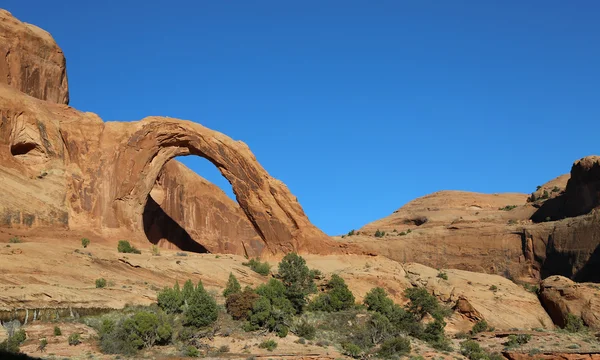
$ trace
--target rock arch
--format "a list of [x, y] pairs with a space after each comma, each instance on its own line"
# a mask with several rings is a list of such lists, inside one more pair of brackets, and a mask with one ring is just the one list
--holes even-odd
[[136, 123], [107, 123], [108, 133], [122, 138], [114, 157], [110, 162], [114, 170], [105, 174], [109, 177], [114, 177], [113, 181], [109, 181], [112, 209], [105, 208], [103, 216], [104, 226], [112, 227], [124, 225], [134, 230], [142, 230], [142, 216], [147, 199], [161, 170], [169, 160], [177, 156], [194, 155], [204, 157], [218, 168], [221, 173], [230, 183], [240, 206], [271, 253], [309, 250], [314, 253], [320, 248], [326, 251], [331, 251], [331, 243], [327, 236], [310, 223], [297, 200], [283, 183], [271, 177], [258, 162], [247, 146], [242, 142], [233, 140], [222, 134], [192, 122], [168, 118], [150, 117]]

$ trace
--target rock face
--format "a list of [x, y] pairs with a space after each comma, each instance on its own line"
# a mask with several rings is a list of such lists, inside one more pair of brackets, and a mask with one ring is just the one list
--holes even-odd
[[600, 330], [600, 285], [592, 283], [575, 283], [569, 279], [561, 276], [551, 276], [544, 280], [541, 285], [540, 299], [555, 323], [561, 326], [565, 326], [567, 317], [570, 314], [580, 317], [587, 326], [595, 330]]
[[176, 247], [184, 250], [188, 249], [197, 252], [203, 252], [194, 239], [213, 252], [230, 253], [242, 253], [250, 257], [258, 255], [264, 246], [262, 240], [238, 204], [230, 199], [221, 189], [202, 178], [179, 162], [171, 159], [163, 168], [151, 192], [143, 214], [144, 229], [149, 240], [153, 243], [158, 243], [163, 247]]
[[413, 286], [424, 286], [441, 301], [455, 309], [455, 314], [450, 322], [455, 329], [461, 331], [467, 331], [471, 329], [475, 321], [486, 320], [490, 326], [500, 329], [508, 329], [512, 328], [529, 329], [537, 327], [550, 329], [554, 327], [552, 320], [541, 305], [536, 295], [527, 291], [522, 287], [501, 276], [450, 269], [441, 270], [446, 274], [447, 279], [439, 278], [440, 271], [420, 264], [410, 263], [404, 265], [406, 276]]
[[[345, 237], [344, 241], [358, 245], [368, 251], [388, 256], [398, 261], [422, 263], [437, 268], [442, 267], [497, 274], [527, 281], [535, 281], [553, 275], [563, 275], [579, 281], [600, 281], [600, 219], [599, 201], [600, 181], [600, 156], [591, 156], [575, 162], [570, 175], [562, 175], [541, 186], [529, 196], [522, 194], [481, 194], [458, 191], [441, 191], [413, 200], [387, 217], [364, 226], [357, 235]], [[386, 231], [384, 237], [373, 237], [377, 230]]]
[[45, 31], [33, 25], [24, 23], [16, 19], [8, 11], [0, 9], [0, 81], [33, 97], [61, 104], [68, 104], [69, 96], [65, 58], [62, 51], [55, 42], [51, 35]]
[[[169, 118], [150, 117], [138, 122], [122, 123], [104, 123], [96, 114], [79, 112], [67, 106], [68, 94], [64, 56], [49, 34], [38, 28], [21, 23], [3, 10], [0, 14], [0, 50], [6, 51], [0, 62], [0, 91], [0, 179], [3, 185], [0, 191], [0, 220], [2, 226], [14, 228], [61, 227], [67, 229], [92, 230], [111, 236], [126, 236], [134, 241], [148, 241], [195, 251], [228, 252], [253, 256], [291, 252], [331, 252], [344, 246], [335, 246], [327, 236], [310, 223], [297, 200], [283, 183], [268, 175], [245, 144], [192, 122]], [[214, 164], [231, 184], [239, 204], [235, 204], [213, 186], [171, 159], [184, 155], [202, 156]]]

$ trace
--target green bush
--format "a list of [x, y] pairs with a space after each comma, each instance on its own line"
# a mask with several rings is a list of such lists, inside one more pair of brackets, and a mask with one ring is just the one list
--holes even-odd
[[60, 327], [56, 326], [54, 328], [54, 335], [56, 336], [60, 336], [62, 335], [62, 331], [61, 331]]
[[227, 298], [230, 295], [236, 293], [240, 293], [241, 291], [241, 286], [236, 278], [233, 274], [234, 273], [230, 273], [228, 281], [226, 287], [223, 292], [223, 296]]
[[409, 340], [405, 337], [400, 336], [398, 337], [392, 338], [383, 342], [378, 352], [378, 355], [383, 358], [390, 358], [393, 356], [402, 356], [410, 353], [411, 349], [411, 345]]
[[436, 318], [441, 318], [446, 315], [444, 309], [441, 308], [436, 298], [432, 295], [423, 287], [407, 288], [404, 293], [405, 297], [410, 300], [408, 310], [419, 317], [419, 319], [423, 319], [427, 313]]
[[567, 316], [565, 325], [565, 329], [569, 332], [574, 333], [580, 332], [586, 329], [586, 328], [583, 322], [582, 318], [579, 317], [573, 314], [569, 313]]
[[491, 285], [489, 289], [489, 290], [493, 291], [497, 291], [497, 289], [498, 289], [496, 285]]
[[250, 259], [248, 262], [242, 263], [242, 265], [250, 267], [253, 271], [260, 274], [260, 275], [267, 276], [270, 272], [270, 265], [266, 262], [261, 262], [257, 259]]
[[481, 320], [476, 323], [475, 323], [473, 327], [472, 326], [471, 334], [475, 334], [487, 331], [489, 327], [487, 322], [485, 320]]
[[37, 350], [39, 350], [41, 352], [45, 352], [45, 350], [48, 344], [48, 342], [46, 338], [42, 338], [40, 341], [40, 343]]
[[201, 281], [199, 282], [194, 292], [188, 301], [187, 308], [184, 313], [185, 317], [185, 325], [189, 325], [198, 328], [207, 326], [215, 322], [218, 317], [218, 308], [215, 300], [204, 288]]
[[358, 345], [348, 342], [341, 344], [343, 351], [344, 349], [344, 354], [353, 358], [359, 358], [362, 352], [362, 350]]
[[139, 311], [127, 318], [122, 319], [117, 322], [107, 318], [103, 320], [97, 329], [100, 340], [100, 347], [103, 353], [110, 354], [121, 354], [131, 356], [136, 354], [139, 349], [146, 348], [156, 345], [163, 345], [170, 342], [172, 335], [172, 327], [165, 313], [160, 311], [157, 313], [146, 311]]
[[273, 351], [276, 347], [277, 349], [277, 342], [273, 341], [275, 340], [269, 339], [271, 340], [262, 341], [264, 342], [260, 343], [259, 348], [267, 349], [269, 351]]
[[68, 338], [68, 344], [72, 346], [75, 346], [80, 344], [81, 342], [79, 333], [72, 333]]
[[300, 337], [309, 340], [313, 340], [315, 337], [316, 333], [316, 329], [315, 327], [304, 320], [303, 320], [298, 324], [296, 326], [295, 334]]
[[199, 357], [200, 353], [198, 349], [195, 347], [191, 345], [190, 345], [186, 347], [184, 352], [185, 356], [190, 357]]
[[488, 355], [480, 346], [476, 341], [472, 340], [468, 340], [460, 343], [460, 350], [462, 355], [472, 360], [485, 360], [489, 359]]
[[176, 282], [173, 288], [166, 287], [161, 291], [157, 295], [157, 301], [158, 305], [161, 309], [167, 313], [173, 313], [180, 312], [184, 301], [182, 292], [180, 290], [178, 282]]
[[437, 276], [437, 277], [442, 279], [444, 280], [448, 280], [448, 276], [446, 272], [440, 271]]
[[95, 280], [95, 284], [96, 288], [102, 288], [106, 287], [107, 282], [104, 278], [100, 278]]
[[288, 329], [286, 323], [290, 322], [291, 317], [296, 313], [292, 303], [286, 298], [286, 289], [282, 282], [272, 278], [268, 283], [260, 286], [256, 289], [256, 293], [260, 296], [254, 303], [252, 310], [247, 323], [244, 328], [247, 331], [253, 331], [260, 328], [264, 328], [272, 332], [277, 332], [279, 335], [286, 334]]
[[518, 205], [507, 205], [507, 206], [499, 208], [499, 210], [506, 211], [510, 211], [518, 207], [516, 206]]
[[508, 341], [504, 343], [504, 345], [510, 348], [510, 347], [514, 347], [523, 345], [527, 343], [531, 340], [531, 335], [529, 334], [521, 334], [515, 335], [513, 334], [508, 336]]
[[87, 238], [83, 238], [81, 239], [81, 243], [83, 247], [84, 248], [88, 248], [86, 247], [90, 244], [90, 240]]
[[9, 243], [22, 243], [22, 240], [18, 237], [14, 236], [9, 239]]
[[131, 245], [128, 241], [124, 240], [120, 240], [118, 243], [118, 247], [117, 248], [119, 253], [126, 253], [141, 254], [141, 251]]
[[351, 236], [355, 235], [355, 230], [353, 229], [349, 232], [348, 232], [347, 236]]
[[297, 313], [301, 313], [306, 305], [306, 297], [308, 294], [316, 292], [316, 286], [311, 275], [310, 269], [306, 266], [306, 262], [302, 257], [295, 253], [289, 253], [280, 261], [278, 269], [278, 275], [285, 287], [285, 295], [294, 307]]
[[352, 293], [348, 288], [344, 280], [339, 275], [333, 274], [326, 286], [326, 292], [319, 295], [309, 304], [309, 309], [313, 311], [325, 311], [329, 312], [346, 310], [355, 305], [355, 299]]
[[376, 237], [383, 237], [385, 236], [385, 232], [383, 231], [379, 231], [381, 230], [377, 229], [374, 235]]
[[21, 329], [17, 331], [11, 336], [10, 336], [0, 344], [0, 351], [5, 351], [11, 353], [20, 353], [20, 345], [26, 341], [27, 337], [25, 330]]

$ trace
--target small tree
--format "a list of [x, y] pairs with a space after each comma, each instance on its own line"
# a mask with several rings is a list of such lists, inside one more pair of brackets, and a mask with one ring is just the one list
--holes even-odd
[[177, 280], [173, 288], [165, 287], [162, 291], [158, 293], [157, 298], [158, 306], [166, 312], [169, 313], [174, 313], [179, 312], [183, 303], [183, 296], [180, 290]]
[[90, 244], [90, 240], [87, 238], [83, 238], [81, 239], [81, 243], [83, 247], [84, 248], [88, 248], [86, 247]]
[[236, 278], [233, 274], [234, 273], [230, 273], [228, 281], [226, 287], [223, 292], [223, 297], [227, 297], [232, 294], [241, 292], [241, 286]]
[[486, 321], [484, 320], [480, 320], [472, 327], [471, 334], [474, 334], [472, 335], [482, 332], [487, 331], [489, 327]]
[[207, 326], [215, 322], [218, 317], [218, 308], [215, 300], [204, 288], [201, 281], [199, 282], [194, 292], [188, 301], [188, 305], [185, 311], [185, 324], [199, 328]]
[[191, 280], [188, 279], [184, 284], [182, 292], [182, 299], [184, 303], [188, 303], [194, 293], [195, 289], [193, 284]]
[[226, 299], [226, 306], [227, 312], [231, 315], [234, 320], [244, 320], [248, 318], [253, 308], [255, 303], [258, 299], [259, 295], [255, 293], [252, 289], [247, 288], [242, 292], [238, 292], [230, 294]]
[[311, 310], [315, 310], [331, 312], [345, 310], [350, 308], [354, 305], [355, 299], [352, 293], [348, 288], [344, 280], [338, 275], [334, 273], [328, 283], [326, 292], [317, 296], [309, 306]]
[[574, 333], [579, 332], [585, 329], [585, 326], [583, 321], [582, 318], [573, 314], [569, 313], [567, 316], [566, 320], [565, 329], [569, 332]]
[[316, 287], [313, 280], [310, 269], [306, 266], [306, 262], [302, 257], [295, 253], [288, 253], [279, 264], [278, 273], [286, 290], [286, 297], [292, 304], [296, 310], [297, 313], [301, 313], [306, 303], [306, 297], [307, 295], [316, 291]]
[[396, 337], [383, 342], [378, 353], [379, 356], [383, 358], [390, 358], [393, 356], [401, 356], [410, 353], [411, 347], [410, 341], [404, 337]]
[[123, 328], [128, 335], [127, 338], [130, 343], [137, 348], [149, 348], [155, 344], [162, 344], [166, 343], [170, 340], [172, 333], [171, 326], [165, 321], [161, 321], [157, 315], [153, 313], [144, 311], [141, 311], [136, 313], [130, 318], [123, 323]]

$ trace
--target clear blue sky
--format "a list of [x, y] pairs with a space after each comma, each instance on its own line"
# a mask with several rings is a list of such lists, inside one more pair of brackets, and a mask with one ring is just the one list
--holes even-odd
[[[245, 1], [44, 1], [4, 0], [1, 5], [20, 19], [50, 31], [66, 54], [72, 107], [97, 113], [105, 120], [137, 120], [149, 115], [164, 115], [192, 120], [246, 142], [269, 173], [287, 184], [313, 222], [329, 234], [339, 234], [385, 216], [412, 199], [438, 190], [453, 189], [483, 192], [532, 192], [535, 186], [568, 171], [574, 159], [600, 152], [600, 2], [594, 0], [570, 1]], [[230, 185], [203, 159], [185, 158], [184, 163], [231, 193]]]

